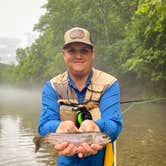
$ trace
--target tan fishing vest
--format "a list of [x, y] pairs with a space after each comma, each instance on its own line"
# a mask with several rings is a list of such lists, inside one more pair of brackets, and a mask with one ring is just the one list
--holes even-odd
[[64, 74], [59, 74], [59, 75], [50, 80], [52, 86], [58, 95], [58, 101], [60, 108], [60, 118], [62, 121], [69, 120], [75, 122], [77, 112], [73, 111], [73, 108], [79, 106], [84, 105], [88, 109], [92, 116], [93, 120], [95, 120], [100, 119], [101, 115], [99, 107], [99, 102], [102, 95], [107, 87], [112, 85], [116, 80], [116, 78], [104, 72], [97, 70], [93, 68], [92, 76], [90, 84], [87, 88], [84, 100], [85, 101], [81, 104], [78, 103], [77, 96], [74, 90], [70, 86], [68, 83], [68, 76], [67, 72], [62, 73]]

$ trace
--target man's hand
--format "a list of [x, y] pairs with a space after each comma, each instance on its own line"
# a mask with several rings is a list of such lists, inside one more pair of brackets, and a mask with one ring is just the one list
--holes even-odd
[[97, 152], [103, 148], [103, 146], [98, 144], [94, 144], [96, 143], [90, 145], [86, 143], [83, 143], [82, 145], [78, 147], [78, 157], [80, 158], [87, 157], [87, 156], [96, 154]]
[[58, 155], [67, 156], [71, 156], [77, 153], [78, 151], [77, 152], [77, 147], [75, 145], [67, 143], [68, 142], [63, 142], [65, 143], [55, 145], [54, 147], [58, 153]]
[[[78, 157], [80, 158], [87, 157], [87, 156], [96, 154], [97, 152], [103, 148], [103, 146], [98, 144], [94, 144], [96, 143], [90, 145], [86, 143], [83, 143], [82, 145], [78, 147]], [[84, 120], [79, 129], [80, 132], [91, 131], [100, 131], [100, 129], [95, 123], [93, 120]]]
[[84, 120], [81, 125], [79, 129], [80, 132], [89, 131], [100, 131], [100, 129], [93, 120]]
[[[70, 156], [71, 156], [77, 153], [77, 147], [75, 145], [65, 142], [64, 143], [55, 145], [54, 147], [56, 151], [57, 151], [59, 155]], [[78, 133], [78, 129], [72, 121], [65, 121], [61, 122], [56, 131], [56, 133], [73, 131], [73, 132], [77, 131]]]
[[56, 131], [56, 133], [65, 132], [70, 132], [68, 131], [72, 132], [76, 132], [77, 131], [78, 133], [78, 129], [72, 121], [64, 121], [60, 123]]
[[[87, 156], [95, 154], [100, 150], [104, 147], [103, 146], [95, 143], [90, 145], [86, 143], [84, 143], [78, 147], [72, 144], [65, 142], [64, 143], [55, 145], [54, 147], [57, 152], [58, 150], [58, 155], [71, 156], [75, 154], [77, 154], [79, 158], [87, 157]], [[61, 122], [56, 131], [57, 132], [62, 132], [75, 131], [79, 132], [94, 131], [100, 131], [100, 128], [93, 122], [95, 121], [89, 120], [85, 120], [81, 125], [79, 129], [78, 129], [72, 121], [67, 121]]]

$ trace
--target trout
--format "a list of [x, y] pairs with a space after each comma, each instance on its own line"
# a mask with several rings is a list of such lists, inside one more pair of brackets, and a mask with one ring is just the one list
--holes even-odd
[[79, 146], [83, 143], [88, 143], [89, 145], [94, 143], [99, 144], [105, 145], [111, 141], [110, 137], [106, 134], [101, 132], [66, 132], [64, 133], [50, 133], [47, 135], [43, 137], [41, 136], [35, 136], [33, 139], [33, 141], [35, 145], [35, 152], [38, 152], [40, 148], [43, 144], [49, 144], [53, 145], [58, 144], [65, 142], [67, 142], [73, 144], [77, 146]]

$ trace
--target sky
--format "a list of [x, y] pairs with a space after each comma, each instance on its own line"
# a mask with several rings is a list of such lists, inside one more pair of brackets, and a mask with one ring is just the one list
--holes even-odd
[[37, 38], [38, 34], [38, 33], [33, 31], [33, 28], [36, 23], [38, 23], [40, 17], [45, 11], [42, 7], [42, 5], [46, 3], [46, 0], [0, 0], [0, 63], [12, 64], [16, 64], [16, 49], [19, 48], [24, 48], [31, 45], [33, 41]]

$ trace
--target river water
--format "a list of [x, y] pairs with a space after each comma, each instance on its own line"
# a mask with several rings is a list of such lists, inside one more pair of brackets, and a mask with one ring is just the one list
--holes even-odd
[[[1, 95], [0, 104], [0, 166], [51, 166], [56, 165], [56, 152], [50, 149], [42, 149], [37, 153], [34, 152], [35, 147], [32, 141], [33, 138], [36, 133], [37, 129], [38, 118], [40, 113], [40, 93], [32, 91], [27, 91], [18, 89], [4, 88], [0, 88], [0, 97]], [[117, 166], [166, 166], [166, 157], [165, 159], [166, 152], [166, 102], [154, 102], [152, 103], [145, 103], [133, 105], [129, 110], [127, 106], [122, 106], [122, 110], [123, 114], [124, 122], [123, 130], [119, 137], [117, 141]]]

